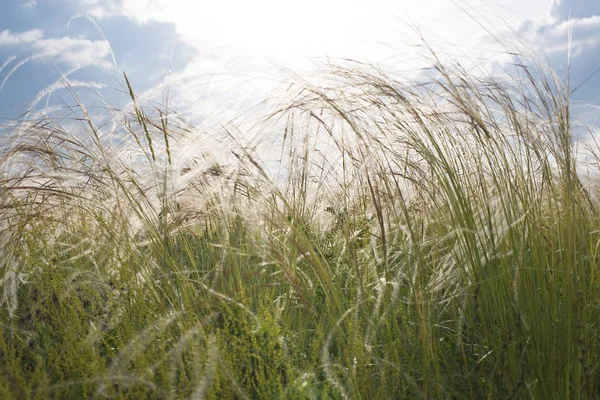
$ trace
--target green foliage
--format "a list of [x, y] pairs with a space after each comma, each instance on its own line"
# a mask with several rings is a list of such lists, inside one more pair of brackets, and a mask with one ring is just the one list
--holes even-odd
[[[81, 108], [89, 129], [72, 133], [57, 121], [26, 125], [1, 147], [0, 168], [8, 174], [0, 179], [0, 399], [194, 399], [503, 398], [574, 399], [597, 398], [600, 391], [600, 344], [599, 203], [583, 182], [571, 136], [568, 94], [552, 74], [526, 68], [523, 82], [486, 80], [458, 67], [449, 69], [434, 61], [436, 74], [428, 84], [400, 81], [363, 67], [339, 68], [325, 86], [306, 85], [295, 100], [263, 121], [283, 121], [282, 153], [288, 165], [284, 182], [274, 181], [257, 156], [241, 145], [230, 152], [238, 164], [220, 165], [201, 153], [185, 159], [194, 128], [136, 94], [125, 76], [133, 113], [114, 123], [123, 134], [118, 145], [139, 156], [133, 162], [114, 150], [112, 138]], [[600, 160], [598, 149], [591, 149], [591, 159]], [[323, 159], [323, 143], [333, 143]]]
[[89, 314], [93, 314], [94, 295], [78, 294], [74, 291], [65, 291], [66, 284], [70, 280], [63, 271], [56, 268], [46, 268], [38, 273], [20, 292], [20, 306], [17, 310], [18, 317], [14, 319], [4, 319], [4, 328], [1, 333], [3, 339], [0, 343], [3, 356], [2, 363], [7, 370], [7, 376], [12, 376], [11, 394], [16, 398], [80, 398], [92, 396], [97, 386], [93, 382], [105, 369], [103, 363], [98, 358], [99, 348], [89, 342], [88, 334], [90, 327]]
[[220, 323], [217, 331], [219, 352], [222, 356], [222, 363], [219, 368], [223, 370], [220, 377], [231, 380], [221, 385], [221, 390], [214, 392], [214, 398], [231, 398], [243, 395], [252, 398], [282, 398], [288, 379], [288, 364], [280, 339], [279, 329], [270, 316], [254, 320], [246, 311], [239, 307], [225, 305], [220, 307], [219, 315]]

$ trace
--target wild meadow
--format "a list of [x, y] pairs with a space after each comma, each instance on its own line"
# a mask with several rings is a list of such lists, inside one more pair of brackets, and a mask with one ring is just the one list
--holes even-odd
[[[59, 86], [70, 101], [60, 108], [38, 108], [3, 126], [0, 142], [0, 399], [503, 399], [589, 399], [600, 397], [600, 219], [597, 186], [600, 166], [594, 128], [577, 127], [571, 108], [569, 80], [541, 63], [521, 55], [504, 74], [482, 75], [458, 64], [444, 63], [431, 51], [429, 69], [417, 76], [401, 78], [369, 65], [347, 62], [322, 70], [317, 79], [295, 79], [264, 114], [207, 125], [177, 111], [168, 85], [147, 93], [137, 93], [125, 73], [115, 74], [126, 102], [118, 109], [97, 98], [80, 98], [81, 88], [95, 89], [67, 76], [33, 100], [36, 105]], [[268, 162], [267, 155], [277, 155], [277, 163]]]

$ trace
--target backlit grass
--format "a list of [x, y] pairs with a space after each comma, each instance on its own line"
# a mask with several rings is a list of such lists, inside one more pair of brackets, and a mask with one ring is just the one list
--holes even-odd
[[[511, 78], [478, 76], [461, 67], [444, 65], [431, 55], [432, 70], [417, 79], [398, 79], [361, 64], [333, 68], [321, 76], [320, 84], [294, 83], [281, 104], [250, 127], [222, 122], [210, 133], [135, 91], [124, 74], [123, 91], [131, 101], [123, 109], [91, 115], [83, 100], [63, 118], [25, 117], [6, 126], [0, 154], [0, 264], [1, 268], [0, 399], [154, 398], [158, 399], [243, 398], [267, 399], [512, 398], [559, 399], [597, 398], [599, 392], [599, 263], [600, 225], [594, 175], [598, 168], [596, 148], [574, 140], [568, 87], [549, 70], [532, 63], [519, 65]], [[241, 140], [259, 132], [275, 145], [281, 160], [275, 172], [260, 151]], [[579, 174], [585, 161], [588, 174]]]

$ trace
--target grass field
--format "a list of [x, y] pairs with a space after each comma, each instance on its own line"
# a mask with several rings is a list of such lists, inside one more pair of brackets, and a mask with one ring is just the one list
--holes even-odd
[[[252, 125], [281, 152], [276, 172], [253, 146], [235, 138], [250, 137], [241, 127], [225, 123], [209, 133], [190, 124], [165, 101], [158, 105], [136, 94], [125, 74], [121, 82], [130, 104], [118, 111], [106, 108], [103, 120], [91, 116], [83, 101], [64, 118], [25, 117], [6, 126], [0, 150], [0, 323], [0, 399], [215, 399], [228, 398], [277, 399], [463, 399], [583, 399], [600, 397], [600, 269], [600, 218], [596, 186], [600, 163], [592, 139], [575, 141], [568, 84], [534, 62], [516, 66], [511, 77], [481, 77], [462, 68], [437, 62], [433, 53], [429, 80], [398, 80], [370, 66], [352, 64], [322, 72], [321, 84], [294, 83], [281, 104]], [[226, 152], [218, 146], [217, 134], [229, 140]]]

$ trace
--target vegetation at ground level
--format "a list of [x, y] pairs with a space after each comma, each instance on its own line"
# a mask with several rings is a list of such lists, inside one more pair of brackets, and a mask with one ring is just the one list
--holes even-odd
[[600, 394], [600, 253], [600, 218], [596, 184], [600, 166], [593, 133], [575, 140], [568, 85], [538, 63], [521, 61], [509, 76], [482, 76], [456, 66], [445, 66], [432, 53], [430, 75], [404, 80], [358, 63], [333, 68], [315, 84], [297, 82], [289, 87], [284, 104], [251, 126], [281, 150], [279, 177], [250, 143], [247, 128], [225, 123], [214, 129], [230, 140], [230, 147], [208, 146], [207, 132], [185, 121], [182, 116], [135, 93], [124, 75], [123, 87], [131, 102], [121, 110], [104, 110], [104, 120], [80, 103], [71, 115], [59, 119], [30, 114], [6, 126], [0, 149], [0, 371], [0, 399], [215, 399], [228, 398], [283, 399], [502, 398], [564, 399], [597, 398]]

